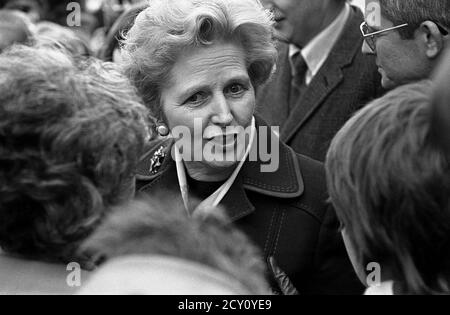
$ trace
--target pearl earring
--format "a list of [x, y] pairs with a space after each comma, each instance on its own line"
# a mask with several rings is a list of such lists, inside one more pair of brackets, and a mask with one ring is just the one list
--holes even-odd
[[167, 126], [163, 124], [161, 124], [157, 126], [156, 130], [158, 134], [162, 137], [167, 137], [169, 134], [169, 130]]

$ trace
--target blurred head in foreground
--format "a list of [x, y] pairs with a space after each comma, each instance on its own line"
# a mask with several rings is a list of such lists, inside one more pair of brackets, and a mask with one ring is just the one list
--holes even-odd
[[45, 18], [49, 8], [48, 0], [2, 0], [5, 3], [4, 8], [6, 9], [19, 11], [27, 15], [28, 18], [34, 23], [35, 23]]
[[22, 13], [17, 11], [7, 10], [0, 10], [0, 53], [9, 47], [15, 44], [25, 44], [29, 42], [31, 38], [32, 34], [31, 27], [31, 21]]
[[75, 254], [79, 243], [92, 232], [102, 218], [107, 208], [129, 200], [134, 194], [134, 171], [148, 133], [145, 120], [146, 112], [128, 81], [117, 72], [112, 65], [93, 61], [75, 64], [72, 58], [56, 50], [25, 47], [16, 47], [0, 56], [0, 159], [0, 246], [6, 252], [24, 257], [63, 262], [80, 261]]
[[108, 261], [84, 289], [83, 294], [128, 294], [132, 293], [149, 294], [268, 294], [268, 286], [264, 278], [264, 266], [259, 252], [250, 242], [244, 234], [223, 222], [220, 209], [214, 209], [215, 216], [199, 219], [189, 218], [181, 205], [175, 205], [166, 199], [159, 201], [136, 201], [126, 209], [120, 208], [103, 223], [81, 249], [87, 253], [91, 252], [97, 254], [97, 262]]
[[377, 262], [381, 267], [382, 281], [393, 280], [402, 293], [417, 294], [449, 293], [450, 267], [450, 176], [449, 165], [443, 152], [430, 143], [428, 136], [430, 127], [432, 86], [430, 82], [422, 82], [402, 87], [375, 101], [363, 109], [350, 120], [335, 137], [329, 150], [326, 165], [329, 190], [332, 201], [342, 225], [342, 232], [350, 255], [361, 276], [365, 278], [364, 271], [370, 262]]
[[54, 47], [55, 48], [64, 50], [74, 57], [89, 57], [91, 53], [89, 46], [88, 41], [83, 38], [81, 33], [73, 31], [73, 30], [67, 27], [64, 27], [54, 23], [45, 21], [47, 22], [41, 22], [36, 25], [36, 33], [35, 38], [37, 46], [46, 46], [50, 48]]

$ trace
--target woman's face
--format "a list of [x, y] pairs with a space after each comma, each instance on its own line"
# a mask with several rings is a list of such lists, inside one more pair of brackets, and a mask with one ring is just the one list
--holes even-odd
[[[231, 168], [237, 164], [242, 157], [247, 145], [246, 141], [237, 141], [243, 133], [238, 131], [251, 125], [255, 107], [255, 92], [248, 74], [245, 59], [245, 54], [242, 48], [233, 44], [216, 44], [211, 46], [193, 48], [183, 51], [171, 71], [169, 81], [161, 90], [161, 102], [166, 122], [175, 138], [179, 138], [173, 131], [178, 127], [183, 126], [188, 128], [190, 134], [189, 138], [192, 152], [212, 152], [214, 159], [204, 157], [199, 161], [196, 157], [192, 162], [203, 168], [216, 169], [222, 169]], [[212, 146], [214, 150], [207, 150]]]

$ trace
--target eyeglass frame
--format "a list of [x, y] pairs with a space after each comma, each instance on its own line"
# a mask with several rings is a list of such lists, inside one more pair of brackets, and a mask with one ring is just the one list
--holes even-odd
[[[406, 23], [388, 28], [382, 30], [369, 33], [365, 34], [363, 27], [365, 26], [370, 27], [367, 23], [366, 21], [362, 22], [360, 26], [360, 30], [364, 39], [368, 45], [374, 53], [376, 49], [376, 45], [375, 40], [376, 36], [380, 34], [398, 29], [409, 26], [409, 25], [410, 24]], [[442, 26], [438, 23], [434, 22], [438, 28], [441, 33], [445, 36], [449, 35], [449, 31]]]
[[365, 20], [364, 22], [362, 22], [360, 26], [360, 30], [364, 39], [372, 51], [376, 51], [376, 45], [375, 40], [377, 35], [381, 34], [395, 30], [405, 27], [410, 25], [406, 23], [388, 28], [382, 30], [369, 33], [365, 34], [364, 28], [365, 26], [370, 27]]

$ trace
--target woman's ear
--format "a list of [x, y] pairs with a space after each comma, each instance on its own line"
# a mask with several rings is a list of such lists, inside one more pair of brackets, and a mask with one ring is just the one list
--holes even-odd
[[425, 21], [420, 25], [419, 29], [420, 33], [419, 38], [424, 45], [426, 54], [429, 59], [436, 59], [441, 53], [444, 48], [444, 39], [438, 27], [434, 22], [430, 21]]

